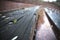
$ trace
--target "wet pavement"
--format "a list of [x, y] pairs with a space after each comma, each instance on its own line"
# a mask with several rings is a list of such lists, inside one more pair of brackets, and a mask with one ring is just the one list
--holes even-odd
[[[33, 4], [17, 3], [17, 2], [9, 2], [9, 1], [1, 2], [0, 4], [1, 4], [0, 11], [4, 11], [4, 12], [0, 12], [0, 38], [1, 40], [15, 40], [16, 39], [16, 40], [29, 40], [30, 33], [32, 26], [35, 23], [36, 20], [35, 20], [36, 16], [33, 14], [37, 12], [33, 10], [35, 10], [35, 8], [32, 8], [31, 9], [29, 8], [29, 11], [28, 8], [27, 9], [23, 9], [27, 7], [34, 6]], [[56, 36], [55, 36], [56, 34], [54, 33], [54, 31], [53, 31], [52, 26], [50, 24], [46, 16], [44, 11], [44, 12], [42, 10], [39, 12], [39, 15], [40, 15], [39, 20], [38, 20], [38, 26], [37, 27], [38, 30], [37, 30], [36, 38], [35, 38], [36, 40], [58, 40], [56, 39]], [[57, 14], [55, 14], [56, 13], [56, 11], [53, 11], [53, 10], [55, 10], [55, 9], [53, 9], [53, 8], [57, 8], [60, 9], [58, 7], [52, 4], [49, 4], [49, 3], [41, 3], [41, 6], [43, 9], [44, 7], [52, 7], [52, 9], [50, 8], [47, 9], [48, 10], [48, 13], [52, 20], [55, 21], [55, 24], [57, 24], [57, 27], [60, 30], [60, 27], [59, 27], [60, 26], [59, 24], [60, 22], [59, 21], [60, 19], [58, 17], [60, 17], [60, 14], [59, 14], [60, 12], [57, 12], [58, 13], [58, 16], [57, 16]], [[8, 10], [9, 12], [6, 12]], [[11, 11], [11, 10], [14, 10], [14, 11]], [[5, 4], [4, 6], [3, 4]], [[18, 11], [17, 9], [19, 9]], [[52, 13], [51, 15], [50, 13]], [[58, 19], [57, 21], [56, 19]], [[40, 3], [37, 3], [40, 4]], [[5, 14], [5, 13], [7, 13]], [[34, 3], [35, 4], [35, 3]], [[16, 10], [15, 9], [16, 9]], [[20, 10], [21, 9], [21, 10]], [[50, 9], [51, 9], [51, 10]], [[25, 10], [26, 10], [26, 11]], [[58, 10], [57, 10], [58, 11]], [[51, 11], [52, 11], [52, 12]], [[52, 12], [53, 12], [53, 13]], [[55, 16], [56, 16], [56, 17]], [[56, 33], [57, 33], [57, 32]], [[59, 38], [60, 38], [60, 37]]]
[[35, 18], [36, 20], [36, 15], [34, 15], [39, 7], [40, 6], [34, 6], [36, 7], [25, 8], [20, 10], [20, 9], [12, 11], [0, 12], [0, 40], [16, 40], [14, 39], [19, 40], [29, 40], [30, 38], [29, 39], [30, 35], [31, 29], [34, 25], [36, 22]]

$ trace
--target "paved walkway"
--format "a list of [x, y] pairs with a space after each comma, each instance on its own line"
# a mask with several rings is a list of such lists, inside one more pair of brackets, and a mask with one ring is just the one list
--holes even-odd
[[[56, 38], [54, 32], [53, 31], [52, 28], [51, 28], [52, 26], [51, 27], [49, 22], [43, 10], [41, 10], [39, 13], [41, 13], [38, 21], [38, 25], [39, 27], [38, 27], [38, 30], [36, 35], [36, 40], [56, 40]], [[43, 17], [41, 18], [41, 17]], [[41, 20], [40, 20], [41, 19]], [[41, 22], [41, 23], [40, 22]], [[40, 24], [40, 25], [39, 24]]]

